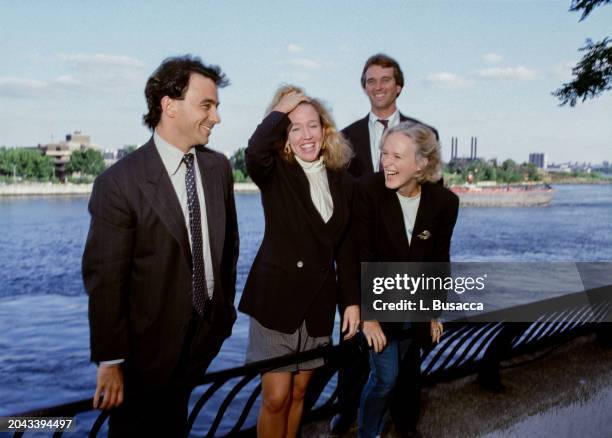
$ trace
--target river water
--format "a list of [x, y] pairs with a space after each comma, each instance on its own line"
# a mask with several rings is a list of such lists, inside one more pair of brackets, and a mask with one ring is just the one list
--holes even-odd
[[[81, 257], [88, 228], [87, 197], [30, 197], [0, 198], [0, 416], [92, 396], [95, 385], [95, 366], [89, 362], [89, 337], [87, 321], [87, 299], [83, 288], [80, 269]], [[612, 185], [556, 186], [557, 192], [551, 206], [530, 208], [461, 208], [453, 239], [452, 256], [453, 261], [612, 261]], [[241, 252], [238, 267], [237, 302], [263, 233], [263, 216], [258, 193], [236, 195], [241, 243]], [[247, 338], [247, 318], [240, 314], [232, 335], [209, 370], [238, 366], [243, 364]]]

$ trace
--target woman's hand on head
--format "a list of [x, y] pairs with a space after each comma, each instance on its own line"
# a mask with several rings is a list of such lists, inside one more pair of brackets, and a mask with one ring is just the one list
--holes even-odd
[[298, 105], [303, 102], [308, 102], [309, 98], [304, 95], [303, 93], [295, 91], [291, 91], [283, 96], [273, 109], [273, 111], [277, 111], [282, 112], [287, 114], [293, 110]]
[[344, 311], [343, 318], [342, 333], [346, 333], [343, 339], [347, 340], [353, 337], [357, 332], [359, 326], [360, 318], [360, 311], [358, 305], [349, 305]]

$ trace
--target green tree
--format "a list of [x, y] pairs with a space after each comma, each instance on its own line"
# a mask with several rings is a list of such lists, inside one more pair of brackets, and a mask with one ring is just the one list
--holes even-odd
[[[580, 48], [579, 52], [585, 52], [582, 58], [572, 70], [573, 78], [570, 82], [564, 83], [562, 87], [551, 93], [561, 101], [561, 106], [568, 103], [572, 108], [580, 98], [582, 102], [588, 99], [596, 97], [612, 88], [612, 38], [606, 37], [597, 43], [587, 38], [585, 46]], [[582, 11], [581, 22], [597, 7], [611, 3], [612, 0], [572, 0], [570, 11]]]
[[51, 179], [54, 173], [54, 166], [50, 157], [43, 155], [40, 151], [36, 150], [17, 148], [5, 149], [0, 150], [0, 175], [11, 177], [15, 176], [19, 178], [30, 180], [47, 181]]
[[137, 146], [133, 144], [129, 145], [126, 145], [122, 148], [125, 154], [125, 155], [129, 154], [133, 152], [137, 149]]
[[104, 170], [105, 166], [103, 157], [100, 151], [93, 149], [87, 149], [75, 151], [71, 154], [69, 163], [67, 165], [66, 169], [69, 174], [72, 173], [79, 172], [84, 175], [88, 175], [97, 176]]
[[236, 150], [230, 158], [230, 162], [232, 167], [234, 171], [234, 177], [235, 181], [239, 182], [243, 182], [247, 180], [249, 176], [245, 160], [245, 147]]

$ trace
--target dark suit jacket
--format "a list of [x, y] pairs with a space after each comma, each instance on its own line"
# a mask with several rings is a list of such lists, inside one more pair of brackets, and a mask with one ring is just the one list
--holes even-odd
[[91, 338], [91, 359], [96, 362], [124, 358], [128, 379], [147, 385], [166, 384], [180, 363], [187, 361], [190, 367], [206, 367], [217, 352], [223, 340], [230, 335], [235, 316], [233, 303], [239, 242], [231, 170], [228, 160], [222, 155], [202, 146], [197, 146], [196, 155], [203, 181], [214, 279], [213, 310], [209, 320], [195, 317], [192, 305], [192, 259], [185, 220], [177, 196], [152, 139], [146, 145], [130, 154], [105, 171], [96, 179], [89, 203], [91, 222], [83, 259], [84, 286], [89, 294], [89, 314]]
[[[369, 114], [364, 118], [356, 121], [342, 130], [342, 133], [351, 145], [355, 154], [349, 165], [347, 170], [353, 177], [358, 178], [364, 175], [374, 173], [372, 162], [369, 127]], [[423, 123], [415, 119], [407, 117], [400, 113], [400, 122], [409, 121], [415, 122], [423, 124]], [[433, 130], [438, 139], [438, 133], [436, 129], [428, 125], [427, 126]]]
[[[356, 197], [353, 229], [361, 261], [378, 262], [450, 262], [450, 247], [452, 234], [457, 217], [459, 201], [457, 196], [449, 190], [438, 184], [425, 183], [421, 185], [421, 196], [410, 245], [408, 241], [401, 207], [395, 191], [385, 187], [384, 174], [379, 172], [365, 177], [359, 181]], [[417, 340], [423, 345], [431, 341], [428, 323], [413, 323]], [[402, 328], [402, 323], [380, 323], [388, 339], [393, 339]], [[426, 240], [416, 237], [426, 229], [432, 236]]]
[[332, 333], [336, 303], [346, 306], [359, 303], [359, 295], [356, 258], [352, 240], [348, 238], [352, 203], [353, 181], [346, 171], [326, 171], [333, 203], [333, 214], [326, 225], [312, 202], [307, 177], [299, 164], [286, 162], [279, 154], [286, 136], [289, 120], [286, 114], [274, 111], [264, 119], [252, 136], [245, 153], [247, 168], [251, 177], [260, 189], [265, 219], [265, 234], [249, 274], [238, 309], [253, 317], [265, 327], [286, 333], [293, 333], [305, 319], [309, 336], [326, 336]]

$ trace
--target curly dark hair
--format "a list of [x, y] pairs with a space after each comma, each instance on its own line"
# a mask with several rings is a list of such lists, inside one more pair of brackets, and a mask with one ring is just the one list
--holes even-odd
[[189, 55], [178, 56], [166, 58], [148, 79], [145, 89], [145, 96], [148, 108], [148, 113], [143, 115], [143, 123], [152, 130], [156, 127], [160, 120], [162, 112], [161, 105], [161, 100], [165, 95], [173, 99], [184, 99], [188, 86], [191, 73], [200, 74], [212, 80], [220, 88], [229, 85], [229, 81], [225, 75], [217, 65], [207, 65], [203, 64], [200, 58]]
[[386, 68], [392, 67], [394, 71], [394, 77], [396, 84], [403, 88], [404, 84], [404, 78], [403, 73], [397, 61], [391, 57], [385, 54], [381, 53], [377, 53], [369, 58], [366, 62], [363, 69], [361, 77], [361, 85], [365, 90], [366, 84], [366, 73], [369, 67], [373, 65], [377, 65], [381, 67]]

